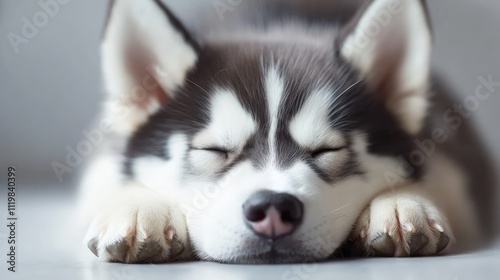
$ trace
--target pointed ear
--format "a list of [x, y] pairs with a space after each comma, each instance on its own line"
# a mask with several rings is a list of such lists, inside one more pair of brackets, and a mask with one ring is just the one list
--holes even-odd
[[195, 66], [197, 59], [198, 45], [176, 17], [158, 0], [113, 0], [110, 5], [109, 16], [102, 45], [103, 70], [105, 79], [105, 83], [109, 96], [106, 108], [106, 113], [116, 132], [126, 135], [130, 134], [150, 116], [170, 99], [175, 89], [183, 84], [189, 71]]
[[427, 96], [429, 79], [431, 44], [432, 39], [425, 0], [373, 0], [345, 27], [338, 42], [340, 53], [344, 58], [358, 69], [367, 83], [375, 94], [385, 102], [388, 108], [399, 120], [402, 126], [408, 133], [415, 134], [421, 130], [427, 110]]

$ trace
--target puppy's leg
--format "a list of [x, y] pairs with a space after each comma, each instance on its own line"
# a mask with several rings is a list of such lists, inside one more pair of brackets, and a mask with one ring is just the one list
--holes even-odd
[[116, 192], [107, 202], [94, 219], [87, 233], [86, 242], [90, 250], [103, 261], [114, 261], [126, 263], [155, 262], [167, 262], [183, 258], [189, 254], [187, 229], [184, 216], [179, 208], [157, 193], [137, 185], [127, 185]]
[[363, 254], [389, 256], [412, 256], [454, 252], [470, 249], [480, 244], [483, 237], [477, 218], [477, 214], [469, 195], [469, 190], [462, 172], [452, 161], [436, 153], [429, 163], [428, 172], [420, 182], [393, 190], [376, 197], [362, 214], [354, 228], [351, 238], [354, 242], [355, 250]]
[[354, 230], [353, 235], [356, 247], [362, 254], [381, 256], [418, 256], [438, 254], [453, 243], [453, 233], [446, 217], [434, 203], [414, 187], [409, 187], [402, 190], [386, 193], [375, 198], [367, 209], [362, 213]]

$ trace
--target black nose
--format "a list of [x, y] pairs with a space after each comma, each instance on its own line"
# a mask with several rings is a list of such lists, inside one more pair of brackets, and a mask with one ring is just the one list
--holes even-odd
[[303, 206], [302, 202], [292, 195], [284, 193], [278, 193], [270, 191], [259, 191], [251, 196], [243, 205], [243, 212], [248, 226], [257, 234], [273, 238], [281, 237], [290, 233], [301, 223], [303, 215]]

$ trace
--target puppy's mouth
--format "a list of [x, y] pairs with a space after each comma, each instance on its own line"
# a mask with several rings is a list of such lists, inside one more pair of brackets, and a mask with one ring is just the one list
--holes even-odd
[[323, 261], [320, 259], [318, 259], [310, 255], [291, 253], [282, 253], [277, 251], [273, 249], [273, 250], [265, 253], [248, 256], [235, 258], [234, 261], [226, 261], [222, 263], [245, 264], [282, 264], [305, 263], [309, 263]]
[[267, 240], [261, 240], [258, 245], [254, 243], [252, 244], [252, 248], [248, 251], [237, 254], [230, 259], [232, 260], [215, 260], [222, 263], [241, 264], [279, 264], [302, 263], [318, 262], [323, 261], [328, 258], [317, 258], [310, 251], [291, 239], [281, 239], [274, 241], [269, 239]]

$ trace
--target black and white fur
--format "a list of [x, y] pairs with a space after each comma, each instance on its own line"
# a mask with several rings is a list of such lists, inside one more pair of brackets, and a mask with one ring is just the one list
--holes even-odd
[[[302, 262], [325, 260], [343, 245], [362, 255], [404, 256], [429, 255], [455, 251], [468, 246], [483, 235], [476, 207], [469, 193], [466, 169], [447, 152], [439, 150], [424, 160], [426, 165], [414, 166], [407, 173], [411, 152], [417, 149], [415, 142], [434, 126], [430, 115], [440, 115], [433, 103], [433, 80], [430, 74], [431, 35], [425, 2], [417, 0], [373, 0], [359, 7], [357, 14], [344, 0], [313, 1], [323, 13], [314, 18], [314, 11], [302, 18], [294, 12], [283, 16], [286, 4], [279, 2], [276, 14], [270, 7], [268, 19], [256, 12], [257, 25], [241, 20], [230, 25], [226, 20], [221, 28], [211, 25], [207, 32], [189, 32], [168, 8], [158, 0], [116, 0], [112, 2], [102, 45], [103, 67], [108, 96], [104, 114], [113, 128], [112, 144], [93, 161], [83, 182], [82, 193], [84, 212], [91, 222], [86, 241], [90, 249], [103, 261], [136, 262], [164, 262], [194, 258], [222, 262], [255, 263]], [[242, 219], [242, 205], [249, 196], [262, 189], [291, 194], [304, 203], [304, 222], [290, 235], [274, 241], [265, 240], [250, 231]], [[288, 1], [290, 10], [301, 6], [300, 1]], [[444, 122], [444, 130], [451, 124]]]

